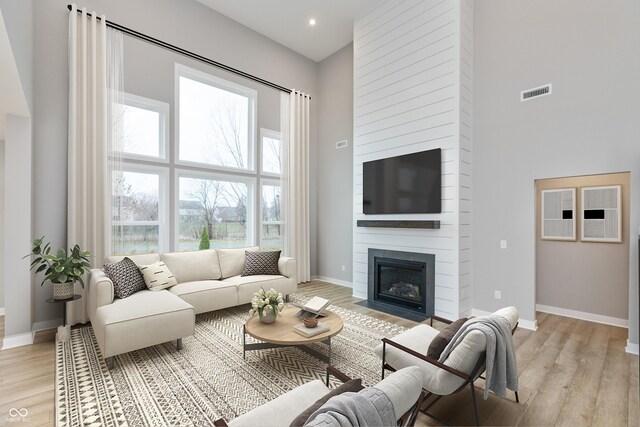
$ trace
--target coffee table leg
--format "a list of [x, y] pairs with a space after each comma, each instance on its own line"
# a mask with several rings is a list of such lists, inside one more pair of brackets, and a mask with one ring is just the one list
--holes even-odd
[[246, 359], [246, 328], [243, 324], [243, 359], [247, 360]]
[[330, 336], [327, 340], [328, 348], [329, 348], [328, 355], [328, 364], [331, 365], [332, 351], [331, 341], [331, 337]]

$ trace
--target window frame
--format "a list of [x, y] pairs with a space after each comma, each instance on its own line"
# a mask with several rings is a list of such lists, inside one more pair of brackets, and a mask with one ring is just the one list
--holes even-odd
[[[158, 175], [159, 179], [158, 190], [158, 241], [158, 245], [159, 253], [167, 252], [170, 248], [170, 244], [169, 240], [170, 236], [169, 227], [169, 202], [170, 196], [168, 188], [169, 178], [168, 180], [169, 168], [163, 165], [152, 165], [135, 163], [123, 162], [121, 172], [127, 172], [154, 175]], [[109, 219], [109, 229], [107, 246], [109, 255], [113, 255], [112, 251], [113, 247], [113, 227], [119, 225], [154, 225], [155, 221], [117, 221], [113, 220], [113, 208], [110, 202]], [[111, 200], [113, 200], [113, 186], [111, 186]], [[127, 255], [125, 254], [114, 254], [117, 255]], [[110, 181], [113, 182], [113, 176]], [[111, 171], [114, 173], [118, 171]]]
[[[173, 208], [174, 219], [174, 251], [180, 252], [180, 188], [180, 178], [188, 178], [242, 183], [247, 185], [247, 202], [255, 199], [257, 184], [257, 176], [250, 176], [235, 174], [226, 174], [214, 171], [210, 171], [176, 168], [174, 174], [174, 198], [175, 200]], [[248, 205], [246, 223], [247, 247], [251, 246], [255, 246], [256, 242], [260, 240], [260, 236], [256, 237], [255, 226], [256, 209], [254, 201], [253, 206]]]
[[[265, 225], [272, 225], [276, 224], [280, 225], [282, 239], [284, 239], [284, 233], [283, 227], [284, 223], [282, 217], [282, 212], [280, 212], [280, 219], [277, 223], [275, 222], [269, 222], [269, 224], [265, 224], [262, 217], [263, 207], [263, 199], [262, 195], [264, 186], [271, 186], [280, 187], [280, 193], [282, 198], [282, 179], [266, 178], [261, 178], [259, 185], [259, 192], [258, 196], [259, 200], [258, 207], [259, 207], [258, 222], [258, 241], [261, 248], [263, 247], [263, 240], [262, 227]], [[281, 241], [284, 247], [284, 240]], [[283, 247], [281, 250], [285, 249]]]
[[[256, 150], [257, 128], [257, 90], [232, 82], [202, 71], [192, 68], [182, 64], [175, 63], [174, 82], [175, 86], [174, 91], [175, 96], [174, 99], [174, 160], [173, 164], [177, 167], [191, 167], [224, 172], [254, 174], [258, 174]], [[248, 168], [241, 168], [180, 159], [180, 78], [183, 77], [239, 95], [247, 97], [249, 101], [248, 108], [249, 115], [248, 120], [249, 128], [248, 133], [247, 162]]]
[[118, 154], [124, 160], [134, 160], [151, 161], [155, 163], [170, 164], [169, 153], [169, 149], [170, 141], [168, 140], [170, 133], [170, 120], [169, 122], [170, 106], [168, 103], [161, 101], [126, 92], [123, 92], [123, 106], [129, 106], [159, 113], [159, 157], [126, 152], [124, 151], [119, 151]]
[[260, 156], [259, 175], [271, 178], [276, 178], [280, 179], [282, 172], [282, 166], [280, 173], [269, 172], [264, 170], [264, 138], [278, 139], [280, 142], [280, 156], [282, 161], [283, 150], [282, 143], [282, 136], [281, 132], [280, 132], [265, 128], [260, 128], [260, 137], [259, 144]]

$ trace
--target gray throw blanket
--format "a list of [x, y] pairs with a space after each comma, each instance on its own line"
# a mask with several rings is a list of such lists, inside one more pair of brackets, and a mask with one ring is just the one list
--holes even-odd
[[392, 402], [386, 394], [380, 390], [372, 387], [364, 389], [357, 393], [350, 392], [346, 392], [331, 398], [320, 408], [309, 417], [305, 427], [322, 427], [395, 426], [397, 422]]
[[518, 385], [517, 368], [510, 323], [507, 319], [499, 315], [491, 315], [471, 319], [462, 326], [441, 354], [439, 361], [444, 362], [450, 354], [469, 332], [477, 330], [485, 334], [486, 340], [486, 384], [484, 390], [484, 400], [488, 398], [489, 390], [494, 391], [500, 397], [505, 397], [507, 387], [513, 391], [517, 391]]

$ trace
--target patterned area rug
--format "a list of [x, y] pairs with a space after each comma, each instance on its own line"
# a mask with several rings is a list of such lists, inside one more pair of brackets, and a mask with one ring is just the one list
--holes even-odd
[[[73, 329], [71, 341], [57, 344], [56, 367], [56, 417], [58, 426], [209, 426], [221, 416], [228, 421], [300, 385], [315, 379], [324, 379], [326, 364], [295, 347], [252, 351], [243, 360], [242, 343], [242, 327], [248, 316], [248, 305], [197, 315], [195, 335], [183, 339], [184, 349], [176, 352], [175, 343], [168, 343], [117, 356], [114, 369], [108, 370], [98, 348], [92, 328]], [[344, 330], [332, 339], [332, 363], [353, 378], [362, 378], [365, 384], [372, 385], [379, 381], [380, 363], [373, 350], [382, 337], [399, 334], [404, 328], [345, 309], [334, 306], [330, 309], [343, 317]], [[326, 353], [326, 345], [316, 344], [318, 350]], [[293, 294], [292, 299], [299, 302], [306, 300]]]

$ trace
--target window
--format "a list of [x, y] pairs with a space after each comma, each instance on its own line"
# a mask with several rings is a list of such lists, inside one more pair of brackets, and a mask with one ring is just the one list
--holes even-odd
[[159, 159], [166, 159], [166, 153], [168, 130], [168, 120], [169, 108], [168, 104], [130, 94], [125, 94], [122, 112], [123, 126], [123, 156], [132, 158], [141, 157], [147, 157]]
[[179, 146], [178, 158], [182, 162], [204, 163], [213, 166], [236, 169], [254, 170], [253, 160], [254, 122], [255, 91], [179, 65], [177, 69], [178, 108]]
[[162, 249], [165, 236], [164, 224], [164, 172], [142, 167], [134, 168], [129, 167], [129, 170], [114, 172], [112, 178], [112, 239], [111, 243], [112, 253], [119, 254], [134, 254], [158, 252]]
[[279, 181], [269, 180], [263, 180], [261, 195], [261, 241], [260, 245], [263, 250], [274, 250], [283, 248], [282, 233], [281, 210], [281, 189]]
[[[259, 141], [256, 134], [256, 107], [258, 100], [256, 91], [176, 63], [175, 72], [175, 116], [170, 121], [168, 104], [126, 93], [118, 130], [123, 133], [122, 170], [114, 173], [112, 179], [111, 254], [132, 254], [198, 250], [203, 230], [208, 233], [211, 248], [252, 246], [259, 243], [265, 249], [282, 248], [281, 196], [280, 179], [281, 136], [277, 131], [261, 129]], [[169, 123], [175, 124], [174, 133], [169, 132]], [[175, 135], [173, 142], [168, 135]]]
[[252, 190], [253, 184], [249, 181], [230, 180], [226, 177], [202, 177], [184, 174], [180, 176], [178, 184], [179, 190], [178, 213], [179, 222], [178, 233], [178, 250], [197, 250], [204, 227], [209, 235], [211, 247], [246, 247], [253, 243], [251, 222], [252, 214], [251, 210]]
[[262, 172], [268, 174], [281, 175], [281, 137], [279, 132], [277, 132], [265, 129], [261, 129], [262, 166]]

